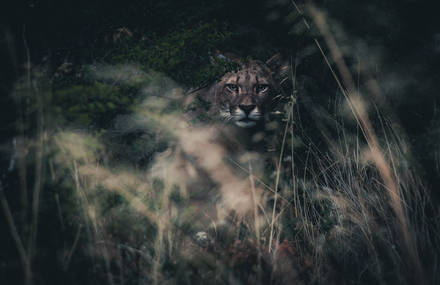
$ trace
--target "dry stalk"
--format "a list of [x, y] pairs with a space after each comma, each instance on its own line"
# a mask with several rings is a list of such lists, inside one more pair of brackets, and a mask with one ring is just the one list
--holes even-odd
[[[342, 78], [345, 88], [341, 84], [336, 74], [331, 71], [348, 103], [357, 122], [363, 133], [368, 145], [372, 159], [376, 166], [383, 181], [389, 197], [391, 206], [396, 216], [399, 225], [399, 229], [403, 237], [403, 241], [416, 271], [417, 278], [420, 283], [424, 283], [424, 275], [417, 248], [413, 235], [411, 233], [410, 228], [405, 210], [402, 204], [403, 198], [393, 175], [389, 164], [385, 158], [377, 139], [377, 137], [369, 119], [367, 112], [366, 104], [356, 91], [355, 85], [350, 71], [344, 60], [342, 53], [328, 27], [324, 14], [313, 5], [309, 4], [308, 9], [314, 22], [324, 37], [331, 54], [332, 58], [335, 63]], [[328, 66], [332, 70], [331, 65], [320, 48]]]

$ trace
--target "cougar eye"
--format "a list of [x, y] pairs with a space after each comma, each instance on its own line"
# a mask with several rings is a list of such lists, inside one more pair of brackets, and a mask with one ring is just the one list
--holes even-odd
[[237, 85], [233, 84], [227, 84], [227, 88], [232, 92], [238, 92], [239, 89]]
[[257, 85], [256, 89], [258, 93], [260, 92], [264, 92], [268, 90], [269, 86], [265, 84], [260, 84], [258, 85]]

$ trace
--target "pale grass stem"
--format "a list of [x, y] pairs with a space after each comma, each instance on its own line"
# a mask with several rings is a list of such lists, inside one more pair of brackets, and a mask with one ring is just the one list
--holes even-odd
[[[371, 156], [384, 182], [390, 201], [391, 206], [395, 214], [398, 221], [403, 240], [416, 271], [417, 278], [420, 283], [424, 283], [424, 275], [415, 241], [408, 224], [408, 219], [402, 203], [402, 197], [389, 165], [385, 158], [377, 140], [377, 137], [368, 117], [366, 104], [362, 98], [357, 94], [351, 73], [335, 40], [328, 27], [324, 14], [312, 5], [308, 5], [308, 9], [316, 25], [324, 37], [333, 59], [342, 77], [346, 89], [339, 84], [342, 93], [345, 97], [351, 108], [354, 116], [362, 131], [369, 147]], [[326, 59], [327, 65], [331, 66]]]

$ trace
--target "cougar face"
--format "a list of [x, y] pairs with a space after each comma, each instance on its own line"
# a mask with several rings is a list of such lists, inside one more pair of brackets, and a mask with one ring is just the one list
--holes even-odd
[[265, 112], [271, 109], [273, 99], [279, 89], [279, 85], [275, 81], [272, 76], [273, 72], [266, 63], [259, 61], [251, 61], [242, 65], [239, 71], [226, 73], [217, 85], [214, 94], [214, 99], [220, 114], [220, 116], [223, 120], [233, 122], [237, 127], [249, 128], [253, 127], [262, 122], [264, 117]]

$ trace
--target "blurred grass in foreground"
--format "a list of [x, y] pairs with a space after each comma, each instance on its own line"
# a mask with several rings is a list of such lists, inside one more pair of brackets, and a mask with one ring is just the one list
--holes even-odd
[[[272, 151], [256, 151], [241, 143], [235, 129], [213, 122], [194, 122], [184, 107], [187, 99], [183, 88], [163, 75], [128, 65], [90, 67], [86, 76], [97, 80], [93, 83], [53, 90], [44, 70], [35, 70], [16, 84], [14, 96], [22, 110], [17, 125], [19, 133], [9, 151], [11, 166], [7, 175], [17, 178], [17, 183], [0, 184], [0, 199], [14, 247], [7, 254], [12, 257], [18, 254], [26, 283], [44, 283], [49, 274], [55, 280], [68, 279], [67, 284], [192, 284], [214, 282], [221, 284], [438, 284], [438, 219], [422, 181], [411, 167], [408, 143], [379, 106], [370, 104], [363, 94], [379, 96], [376, 82], [371, 77], [364, 91], [355, 85], [334, 37], [326, 28], [326, 18], [315, 8], [309, 7], [311, 16], [324, 38], [329, 52], [321, 51], [339, 85], [339, 97], [333, 101], [337, 114], [331, 117], [315, 108], [310, 114], [326, 146], [318, 145], [303, 130], [313, 126], [303, 125], [295, 102], [304, 96], [300, 76], [293, 76], [294, 86], [276, 120], [268, 125], [268, 130], [254, 137], [255, 145], [271, 142]], [[74, 98], [79, 104], [67, 113], [59, 105], [68, 104], [67, 98]], [[109, 110], [115, 119], [108, 123], [100, 114]], [[101, 127], [78, 130], [77, 125], [91, 125], [96, 123]], [[133, 106], [128, 113], [120, 114], [120, 105]], [[125, 102], [125, 91], [140, 99]]]

